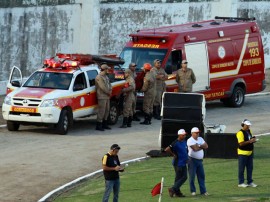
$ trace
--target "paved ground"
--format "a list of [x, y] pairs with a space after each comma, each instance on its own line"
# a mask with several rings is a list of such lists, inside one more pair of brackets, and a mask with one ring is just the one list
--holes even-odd
[[[1, 183], [0, 190], [0, 202], [15, 202], [19, 201], [28, 202], [36, 201], [51, 190], [60, 186], [76, 178], [99, 169], [102, 155], [107, 152], [109, 146], [113, 143], [117, 143], [121, 145], [122, 149], [120, 153], [120, 157], [122, 161], [138, 157], [144, 156], [147, 151], [154, 149], [159, 149], [158, 144], [158, 138], [160, 127], [160, 122], [155, 120], [151, 126], [145, 126], [135, 123], [131, 129], [119, 129], [120, 122], [115, 126], [113, 126], [113, 130], [102, 133], [94, 130], [95, 124], [94, 118], [74, 123], [74, 127], [67, 136], [55, 135], [52, 130], [45, 128], [23, 126], [18, 132], [9, 132], [4, 128], [0, 128], [0, 157], [1, 161], [0, 168]], [[206, 123], [221, 123], [227, 125], [227, 132], [236, 132], [240, 127], [239, 122], [244, 118], [250, 118], [253, 123], [252, 129], [255, 134], [269, 132], [267, 125], [270, 114], [269, 96], [264, 96], [260, 97], [250, 97], [246, 99], [246, 104], [241, 108], [224, 108], [220, 102], [212, 102], [207, 104], [207, 108]], [[0, 97], [1, 104], [4, 97]], [[5, 123], [1, 119], [0, 123]]]
[[[52, 130], [45, 128], [22, 126], [18, 132], [9, 132], [4, 128], [0, 128], [0, 157], [1, 161], [0, 168], [1, 183], [0, 190], [0, 202], [32, 202], [36, 201], [52, 190], [74, 179], [101, 168], [100, 166], [102, 155], [108, 151], [110, 145], [117, 142], [122, 148], [119, 155], [122, 161], [144, 156], [147, 151], [159, 149], [158, 143], [158, 139], [160, 127], [160, 121], [154, 120], [152, 126], [143, 126], [135, 122], [132, 128], [126, 129], [119, 128], [120, 122], [114, 126], [112, 131], [100, 132], [94, 130], [95, 126], [95, 119], [88, 119], [76, 123], [71, 131], [65, 136], [55, 135]], [[268, 96], [252, 97], [247, 97], [245, 105], [241, 108], [226, 108], [219, 102], [212, 102], [207, 104], [206, 123], [218, 123], [227, 125], [226, 132], [236, 132], [240, 127], [240, 122], [245, 118], [250, 118], [253, 124], [252, 127], [254, 134], [269, 132], [269, 127], [265, 127], [268, 123], [268, 119], [270, 115], [269, 94]]]

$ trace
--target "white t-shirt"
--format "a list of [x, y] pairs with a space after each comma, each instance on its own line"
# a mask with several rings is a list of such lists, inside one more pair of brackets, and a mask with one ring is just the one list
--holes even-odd
[[202, 137], [198, 137], [198, 139], [196, 140], [192, 137], [190, 137], [187, 141], [188, 151], [188, 155], [193, 158], [198, 159], [203, 159], [204, 155], [204, 153], [203, 149], [202, 149], [198, 151], [194, 151], [191, 147], [191, 146], [196, 144], [201, 145], [205, 143], [204, 139]]

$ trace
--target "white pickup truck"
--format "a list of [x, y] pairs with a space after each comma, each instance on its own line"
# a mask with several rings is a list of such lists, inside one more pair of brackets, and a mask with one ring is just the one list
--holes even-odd
[[[73, 123], [73, 119], [81, 117], [85, 117], [96, 114], [97, 110], [97, 102], [95, 86], [95, 78], [99, 72], [98, 64], [105, 62], [112, 67], [122, 62], [119, 58], [101, 57], [91, 55], [73, 54], [59, 54], [54, 58], [44, 60], [44, 67], [36, 71], [23, 83], [21, 73], [19, 67], [13, 67], [9, 80], [7, 88], [7, 93], [2, 108], [3, 117], [7, 122], [7, 128], [11, 131], [17, 131], [21, 124], [32, 125], [53, 125], [59, 134], [67, 134], [68, 130]], [[119, 114], [119, 96], [124, 85], [124, 80], [112, 81], [113, 89], [111, 99], [110, 114], [108, 120], [110, 124], [116, 124]]]

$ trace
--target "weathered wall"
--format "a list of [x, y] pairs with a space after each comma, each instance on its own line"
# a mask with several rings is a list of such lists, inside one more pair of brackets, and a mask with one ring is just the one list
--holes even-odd
[[123, 47], [126, 41], [129, 40], [128, 34], [129, 34], [143, 28], [149, 28], [163, 26], [168, 25], [181, 24], [187, 22], [202, 20], [211, 18], [212, 3], [207, 3], [202, 3], [138, 3], [128, 3], [102, 4], [101, 7], [100, 40], [100, 47], [99, 52], [104, 53], [119, 53]]
[[15, 1], [1, 1], [0, 6], [0, 68], [1, 68], [0, 81], [7, 79], [12, 66], [16, 65], [22, 69], [23, 75], [28, 76], [33, 70], [41, 67], [44, 58], [53, 56], [57, 52], [78, 52], [87, 53], [91, 52], [98, 53], [98, 44], [99, 32], [97, 31], [99, 26], [99, 1], [71, 0], [27, 0], [21, 1], [17, 0]]
[[53, 55], [56, 51], [61, 50], [74, 43], [74, 35], [78, 34], [74, 28], [76, 21], [79, 21], [79, 15], [73, 15], [80, 12], [80, 7], [78, 6], [65, 6], [69, 11], [62, 10], [60, 6], [37, 7], [19, 8], [5, 9], [5, 11], [0, 13], [0, 18], [1, 22], [0, 29], [1, 30], [0, 37], [0, 43], [2, 48], [0, 50], [0, 62], [3, 72], [1, 75], [1, 79], [7, 78], [11, 66], [16, 65], [22, 69], [24, 75], [29, 75], [32, 71], [34, 67], [40, 67], [44, 58]]

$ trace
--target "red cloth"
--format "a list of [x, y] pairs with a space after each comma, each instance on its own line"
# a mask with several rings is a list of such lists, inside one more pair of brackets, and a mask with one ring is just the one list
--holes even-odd
[[159, 184], [156, 184], [154, 188], [153, 188], [151, 192], [152, 196], [156, 196], [156, 195], [160, 194], [161, 188], [161, 183], [157, 183]]

